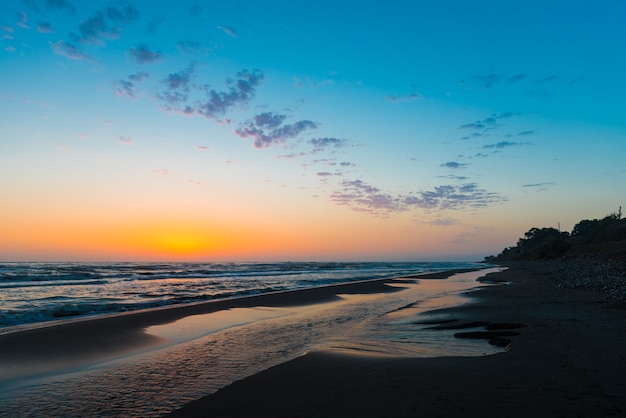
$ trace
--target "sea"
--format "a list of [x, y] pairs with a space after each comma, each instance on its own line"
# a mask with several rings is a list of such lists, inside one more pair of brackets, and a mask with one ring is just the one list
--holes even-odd
[[484, 264], [461, 262], [282, 262], [278, 263], [0, 263], [0, 329], [8, 327], [91, 316], [112, 314], [193, 302], [238, 297], [364, 280], [397, 277], [455, 269], [473, 268]]
[[[315, 350], [331, 350], [357, 355], [416, 357], [479, 356], [495, 354], [503, 350], [484, 341], [454, 338], [454, 330], [432, 330], [431, 324], [452, 321], [442, 309], [471, 302], [468, 294], [490, 284], [478, 282], [479, 277], [502, 269], [480, 263], [400, 262], [284, 263], [0, 263], [0, 335], [8, 337], [16, 330], [91, 317], [205, 301], [382, 278], [397, 278], [448, 270], [482, 268], [478, 271], [458, 273], [445, 280], [424, 280], [417, 278], [395, 282], [396, 291], [368, 294], [348, 294], [329, 301], [318, 301], [302, 306], [261, 306], [231, 309], [186, 317], [171, 323], [152, 325], [142, 332], [160, 339], [157, 345], [69, 365], [58, 364], [45, 358], [33, 358], [24, 363], [0, 360], [0, 418], [27, 417], [161, 417], [189, 402], [215, 392], [232, 383]], [[67, 342], [68, 347], [80, 347], [80, 335]], [[14, 366], [18, 369], [27, 368], [23, 377], [13, 377]]]

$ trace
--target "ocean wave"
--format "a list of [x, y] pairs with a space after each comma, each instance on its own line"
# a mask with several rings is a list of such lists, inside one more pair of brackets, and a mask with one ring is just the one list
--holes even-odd
[[284, 263], [0, 263], [0, 289], [5, 289], [0, 298], [0, 327], [48, 321], [58, 319], [123, 312], [169, 305], [258, 294], [372, 279], [398, 277], [445, 270], [475, 267], [475, 263], [458, 263], [320, 262], [288, 262]]

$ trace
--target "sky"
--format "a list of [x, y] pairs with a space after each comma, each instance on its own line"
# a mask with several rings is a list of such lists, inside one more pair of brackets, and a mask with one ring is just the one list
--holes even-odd
[[603, 217], [626, 203], [626, 1], [598, 0], [386, 1], [152, 1], [2, 0], [0, 10], [0, 261], [476, 261], [514, 244], [531, 227], [554, 227], [569, 232], [579, 220]]

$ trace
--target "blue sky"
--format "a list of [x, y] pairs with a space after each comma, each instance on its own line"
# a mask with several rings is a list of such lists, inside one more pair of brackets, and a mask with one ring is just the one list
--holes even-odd
[[12, 0], [1, 2], [0, 99], [0, 192], [7, 198], [0, 225], [6, 232], [0, 243], [1, 259], [154, 259], [159, 258], [256, 260], [268, 259], [474, 259], [502, 250], [533, 226], [555, 226], [570, 230], [579, 219], [598, 217], [617, 210], [626, 195], [626, 117], [626, 25], [626, 3], [619, 1], [485, 1], [293, 2], [281, 1], [165, 2], [131, 1]]

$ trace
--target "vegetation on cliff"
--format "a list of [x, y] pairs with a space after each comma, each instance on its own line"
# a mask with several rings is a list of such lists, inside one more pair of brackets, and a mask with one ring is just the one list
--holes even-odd
[[525, 233], [523, 238], [519, 238], [516, 246], [505, 248], [499, 255], [486, 257], [484, 261], [491, 262], [518, 261], [523, 260], [537, 260], [563, 258], [584, 255], [602, 255], [622, 261], [626, 260], [626, 219], [622, 219], [621, 206], [618, 212], [610, 214], [601, 219], [582, 220], [575, 225], [571, 233], [550, 227], [538, 228], [534, 227]]

